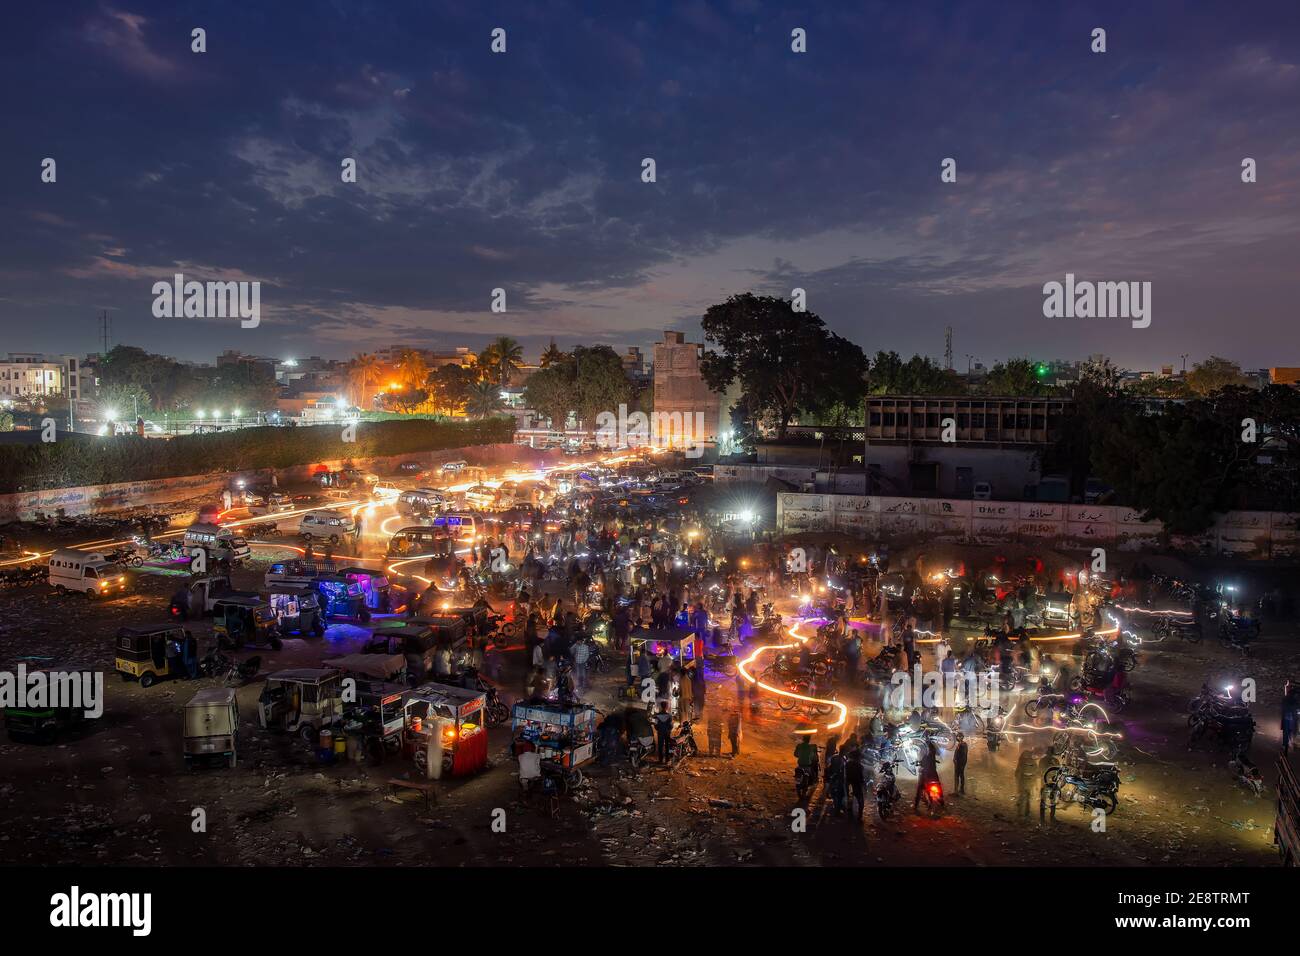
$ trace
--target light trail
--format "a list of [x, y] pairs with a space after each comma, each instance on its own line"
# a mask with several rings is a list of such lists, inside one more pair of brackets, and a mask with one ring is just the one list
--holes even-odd
[[[834, 730], [845, 725], [848, 717], [848, 709], [846, 705], [836, 700], [822, 699], [800, 694], [764, 683], [747, 671], [747, 666], [751, 664], [765, 651], [780, 650], [793, 648], [807, 642], [808, 638], [797, 634], [796, 629], [803, 621], [787, 628], [787, 632], [797, 643], [759, 646], [747, 659], [738, 663], [738, 671], [745, 679], [759, 687], [774, 694], [807, 703], [823, 706], [830, 706], [839, 712], [838, 720], [826, 725], [826, 731]], [[799, 733], [811, 733], [811, 731], [795, 731]]]

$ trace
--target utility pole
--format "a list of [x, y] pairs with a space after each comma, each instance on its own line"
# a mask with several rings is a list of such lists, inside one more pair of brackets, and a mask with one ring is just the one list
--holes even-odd
[[101, 355], [106, 356], [109, 350], [109, 345], [111, 334], [111, 321], [106, 310], [102, 310], [99, 319], [101, 346]]
[[1186, 372], [1186, 362], [1189, 353], [1184, 353], [1181, 355], [1182, 363], [1182, 373], [1185, 378]]
[[946, 328], [945, 342], [946, 340], [945, 355], [946, 369], [950, 371], [953, 370], [953, 343], [952, 326]]
[[972, 370], [972, 361], [974, 357], [971, 353], [966, 353], [966, 357], [968, 361], [968, 366], [967, 373], [968, 379], [971, 374]]

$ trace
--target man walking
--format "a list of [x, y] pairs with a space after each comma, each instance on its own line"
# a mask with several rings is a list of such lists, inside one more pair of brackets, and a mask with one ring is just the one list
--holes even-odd
[[854, 749], [849, 752], [844, 768], [845, 782], [852, 803], [856, 805], [856, 820], [861, 823], [865, 805], [865, 773], [860, 749]]
[[954, 781], [953, 792], [964, 796], [965, 790], [965, 774], [968, 757], [968, 745], [963, 734], [959, 731], [955, 736], [956, 744], [953, 758], [954, 772]]
[[739, 701], [736, 709], [730, 712], [727, 719], [727, 730], [730, 746], [731, 755], [733, 759], [740, 755], [740, 745], [742, 732]]

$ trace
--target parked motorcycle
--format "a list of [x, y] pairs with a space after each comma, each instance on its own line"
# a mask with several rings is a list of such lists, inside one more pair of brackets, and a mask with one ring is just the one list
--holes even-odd
[[1078, 803], [1094, 809], [1099, 808], [1110, 814], [1118, 807], [1119, 772], [1112, 766], [1084, 765], [1080, 767], [1053, 766], [1044, 773], [1044, 800], [1054, 813], [1058, 803]]
[[669, 768], [675, 768], [679, 763], [687, 758], [698, 754], [698, 746], [693, 735], [692, 721], [684, 720], [670, 743], [669, 758]]
[[1006, 714], [1005, 709], [999, 706], [996, 713], [986, 723], [986, 739], [988, 750], [995, 753], [1005, 736]]
[[921, 790], [921, 799], [926, 806], [927, 811], [931, 818], [935, 818], [941, 815], [945, 808], [942, 785], [939, 780], [934, 779], [927, 782]]

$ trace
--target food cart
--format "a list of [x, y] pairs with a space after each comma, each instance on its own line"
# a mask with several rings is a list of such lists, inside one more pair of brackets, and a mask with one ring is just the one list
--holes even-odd
[[596, 708], [585, 704], [566, 705], [554, 702], [539, 702], [519, 701], [512, 708], [512, 726], [517, 756], [522, 743], [531, 744], [541, 759], [554, 761], [566, 769], [574, 769], [591, 761], [595, 753]]
[[[703, 643], [690, 628], [673, 627], [661, 629], [651, 629], [634, 632], [628, 643], [628, 696], [636, 696], [639, 692], [637, 673], [637, 659], [643, 645], [652, 659], [659, 657], [666, 651], [672, 662], [680, 665], [683, 671], [693, 662], [698, 662], [697, 666], [704, 667], [704, 652]], [[673, 694], [670, 698], [670, 710], [676, 714], [678, 697]]]
[[[404, 655], [352, 654], [322, 661], [326, 667], [338, 669], [344, 676], [342, 695], [345, 733], [350, 742], [354, 738], [360, 741], [364, 753], [373, 763], [380, 763], [386, 755], [397, 753], [401, 748], [405, 719], [404, 706], [409, 690], [400, 680], [405, 679], [406, 661]], [[349, 759], [355, 759], [349, 745]]]
[[[413, 758], [418, 768], [432, 778], [469, 775], [487, 767], [488, 737], [486, 726], [486, 695], [480, 691], [436, 683], [427, 683], [410, 691], [404, 704], [403, 752]], [[441, 762], [429, 765], [430, 754], [441, 755]]]
[[187, 770], [197, 759], [208, 760], [217, 759], [234, 768], [237, 760], [238, 707], [234, 688], [211, 687], [200, 690], [183, 707], [183, 757]]

